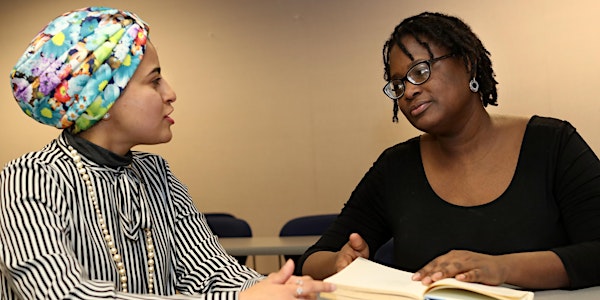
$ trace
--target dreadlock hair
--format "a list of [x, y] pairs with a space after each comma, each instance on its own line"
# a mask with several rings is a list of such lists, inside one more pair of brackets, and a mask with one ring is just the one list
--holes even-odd
[[[396, 26], [390, 37], [385, 43], [383, 48], [384, 78], [387, 82], [391, 79], [389, 59], [391, 48], [395, 45], [413, 61], [413, 56], [402, 43], [401, 39], [406, 36], [411, 36], [429, 52], [430, 58], [434, 57], [429, 44], [433, 43], [438, 46], [446, 48], [457, 57], [462, 57], [466, 68], [470, 71], [470, 75], [478, 81], [481, 100], [484, 107], [491, 105], [497, 106], [497, 95], [495, 75], [493, 71], [489, 52], [468, 25], [458, 18], [440, 13], [425, 12], [406, 19]], [[397, 123], [398, 98], [394, 102], [394, 116], [393, 121]]]

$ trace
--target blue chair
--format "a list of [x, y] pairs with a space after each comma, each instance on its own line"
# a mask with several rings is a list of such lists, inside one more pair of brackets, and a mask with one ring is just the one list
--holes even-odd
[[[251, 228], [248, 223], [244, 220], [227, 213], [207, 213], [203, 215], [205, 215], [208, 225], [214, 234], [219, 237], [252, 237], [252, 232]], [[247, 256], [234, 256], [242, 266], [247, 262]]]
[[205, 217], [230, 217], [235, 218], [235, 216], [233, 214], [224, 212], [213, 212], [209, 213], [204, 213]]
[[384, 265], [391, 266], [393, 265], [394, 249], [394, 247], [393, 242], [394, 242], [393, 238], [392, 238], [382, 245], [375, 253], [373, 260]]
[[[334, 221], [337, 217], [337, 214], [322, 214], [318, 215], [311, 215], [294, 218], [286, 222], [280, 230], [279, 236], [299, 236], [322, 235], [325, 231]], [[284, 255], [284, 260], [291, 259], [296, 263], [300, 256], [298, 255]]]

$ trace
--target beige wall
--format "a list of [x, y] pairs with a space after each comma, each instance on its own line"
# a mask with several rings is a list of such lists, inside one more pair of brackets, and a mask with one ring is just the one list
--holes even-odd
[[600, 62], [600, 5], [594, 0], [581, 1], [513, 0], [502, 1], [456, 0], [451, 1], [283, 0], [272, 1], [124, 0], [98, 1], [30, 0], [4, 3], [0, 12], [0, 73], [6, 81], [0, 85], [1, 139], [0, 164], [27, 151], [38, 149], [58, 134], [58, 130], [36, 123], [22, 114], [12, 99], [8, 77], [9, 71], [33, 36], [53, 17], [72, 8], [99, 4], [133, 10], [151, 25], [151, 38], [158, 49], [165, 76], [178, 92], [173, 141], [165, 145], [139, 147], [165, 156], [180, 179], [187, 184], [198, 208], [203, 211], [229, 211], [249, 221], [256, 235], [276, 235], [286, 219], [306, 214], [338, 212], [357, 183], [383, 149], [417, 134], [402, 117], [399, 124], [391, 123], [392, 103], [381, 93], [382, 81], [381, 47], [392, 29], [401, 19], [425, 10], [440, 11], [460, 16], [471, 25], [491, 53], [499, 85], [499, 107], [488, 108], [491, 112], [526, 115], [537, 114], [567, 119], [576, 126], [596, 152], [600, 152], [598, 89]]

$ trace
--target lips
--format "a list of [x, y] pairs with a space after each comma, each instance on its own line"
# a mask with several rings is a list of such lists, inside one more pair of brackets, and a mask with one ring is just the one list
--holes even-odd
[[423, 102], [416, 103], [413, 105], [411, 105], [409, 110], [411, 115], [413, 116], [417, 116], [421, 114], [430, 106], [431, 102], [427, 101], [423, 101]]
[[168, 115], [164, 117], [169, 123], [173, 125], [175, 123], [174, 119], [173, 119], [169, 116]]

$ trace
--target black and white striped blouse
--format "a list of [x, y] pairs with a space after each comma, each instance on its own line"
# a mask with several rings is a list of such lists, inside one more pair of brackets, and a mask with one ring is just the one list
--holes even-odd
[[[208, 227], [203, 215], [194, 207], [186, 187], [172, 174], [166, 161], [159, 156], [142, 152], [132, 152], [129, 157], [110, 157], [112, 153], [64, 132], [40, 151], [29, 153], [8, 163], [0, 174], [0, 299], [111, 299], [154, 299], [178, 293], [201, 299], [237, 299], [238, 293], [264, 277], [239, 263], [226, 253]], [[124, 263], [127, 274], [129, 294], [120, 292], [119, 275], [106, 245], [88, 192], [68, 149], [71, 144], [81, 153], [83, 163], [98, 197], [99, 207]], [[147, 226], [151, 228], [155, 250], [154, 295], [147, 295], [148, 289], [147, 257], [144, 230]]]

